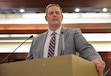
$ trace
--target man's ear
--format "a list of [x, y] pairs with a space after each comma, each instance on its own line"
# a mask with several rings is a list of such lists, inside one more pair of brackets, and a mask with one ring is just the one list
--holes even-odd
[[62, 16], [62, 21], [63, 19], [63, 14]]
[[45, 20], [47, 21], [47, 16], [45, 16]]

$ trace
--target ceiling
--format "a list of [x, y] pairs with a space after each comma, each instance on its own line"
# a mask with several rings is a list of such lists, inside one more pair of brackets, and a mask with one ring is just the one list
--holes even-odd
[[[73, 9], [77, 7], [84, 8], [84, 10], [90, 9], [89, 8], [93, 10], [92, 8], [101, 8], [105, 7], [110, 8], [111, 6], [111, 0], [0, 0], [0, 11], [5, 12], [10, 12], [8, 11], [12, 12], [9, 10], [21, 8], [28, 8], [25, 10], [30, 11], [28, 10], [38, 12], [44, 12], [46, 5], [50, 3], [56, 3], [60, 5], [62, 8], [64, 13], [65, 12], [72, 12], [75, 10]], [[11, 11], [13, 12], [15, 11]]]

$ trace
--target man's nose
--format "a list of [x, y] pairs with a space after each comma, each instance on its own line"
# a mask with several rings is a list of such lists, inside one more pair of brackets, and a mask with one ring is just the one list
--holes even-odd
[[54, 11], [53, 15], [56, 16], [57, 15]]

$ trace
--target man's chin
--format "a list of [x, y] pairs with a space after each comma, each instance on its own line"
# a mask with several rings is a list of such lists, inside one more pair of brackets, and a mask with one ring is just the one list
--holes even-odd
[[60, 24], [57, 23], [52, 24], [56, 26]]
[[61, 24], [57, 21], [56, 21], [54, 22], [52, 23], [54, 24]]

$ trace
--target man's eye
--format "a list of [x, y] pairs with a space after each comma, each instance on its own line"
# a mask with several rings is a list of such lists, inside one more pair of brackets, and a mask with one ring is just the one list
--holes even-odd
[[54, 12], [50, 12], [49, 15], [52, 15], [53, 13]]
[[49, 15], [53, 15], [55, 13], [57, 15], [61, 14], [59, 13], [61, 12], [50, 12]]
[[57, 12], [55, 13], [58, 15], [61, 13]]

